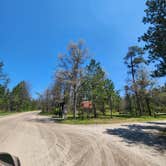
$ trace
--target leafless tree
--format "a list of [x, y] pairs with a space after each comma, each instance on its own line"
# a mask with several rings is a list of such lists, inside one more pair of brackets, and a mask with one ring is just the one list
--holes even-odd
[[83, 78], [85, 63], [86, 61], [89, 57], [88, 50], [85, 46], [84, 42], [81, 39], [78, 43], [70, 42], [67, 48], [68, 53], [66, 54], [60, 54], [58, 57], [60, 61], [58, 73], [58, 76], [65, 85], [69, 91], [68, 93], [70, 97], [70, 103], [72, 106], [73, 114], [73, 118], [76, 118], [77, 108], [77, 103], [78, 91], [81, 85], [82, 80]]

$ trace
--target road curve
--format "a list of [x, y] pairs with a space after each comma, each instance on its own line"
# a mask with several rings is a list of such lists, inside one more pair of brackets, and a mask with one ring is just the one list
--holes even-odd
[[16, 156], [18, 156], [21, 161], [22, 166], [152, 166], [159, 165], [164, 166], [166, 163], [166, 151], [159, 152], [150, 147], [142, 145], [134, 145], [130, 146], [120, 138], [106, 133], [106, 129], [111, 128], [118, 128], [118, 125], [90, 125], [86, 126], [66, 125], [57, 124], [50, 120], [49, 118], [38, 115], [38, 112], [30, 112], [26, 113], [23, 113], [0, 118], [0, 152], [8, 152]]

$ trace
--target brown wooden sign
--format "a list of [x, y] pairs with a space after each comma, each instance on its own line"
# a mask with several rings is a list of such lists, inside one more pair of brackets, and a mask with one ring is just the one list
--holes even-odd
[[90, 101], [85, 101], [81, 102], [81, 107], [84, 109], [91, 109], [92, 107], [92, 102]]

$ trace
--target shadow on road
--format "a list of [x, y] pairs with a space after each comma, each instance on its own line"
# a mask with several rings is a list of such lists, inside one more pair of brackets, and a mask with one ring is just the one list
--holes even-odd
[[[129, 144], [139, 144], [139, 143], [154, 147], [157, 150], [162, 152], [166, 150], [166, 125], [161, 127], [161, 126], [155, 122], [152, 122], [156, 125], [149, 125], [151, 126], [143, 125], [122, 125], [122, 128], [108, 129], [106, 131], [107, 134], [119, 136], [120, 137], [124, 139], [122, 140], [126, 142]], [[160, 125], [165, 125], [163, 124], [165, 123], [161, 124]]]
[[166, 128], [166, 122], [146, 122], [149, 124], [162, 125], [164, 125]]
[[30, 118], [32, 119], [27, 119], [28, 122], [32, 122], [45, 123], [51, 123], [55, 122], [55, 120], [51, 118]]

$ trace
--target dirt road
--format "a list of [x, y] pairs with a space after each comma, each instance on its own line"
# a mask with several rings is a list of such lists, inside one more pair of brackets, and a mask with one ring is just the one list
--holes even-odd
[[65, 125], [57, 124], [49, 119], [49, 118], [37, 115], [37, 112], [31, 112], [0, 118], [0, 152], [8, 152], [19, 157], [23, 166], [146, 166], [144, 165], [153, 166], [158, 166], [156, 165], [165, 166], [166, 164], [166, 143], [165, 136], [159, 136], [158, 133], [163, 131], [166, 126], [166, 122], [148, 123], [126, 124], [104, 125], [91, 125], [83, 126]]

